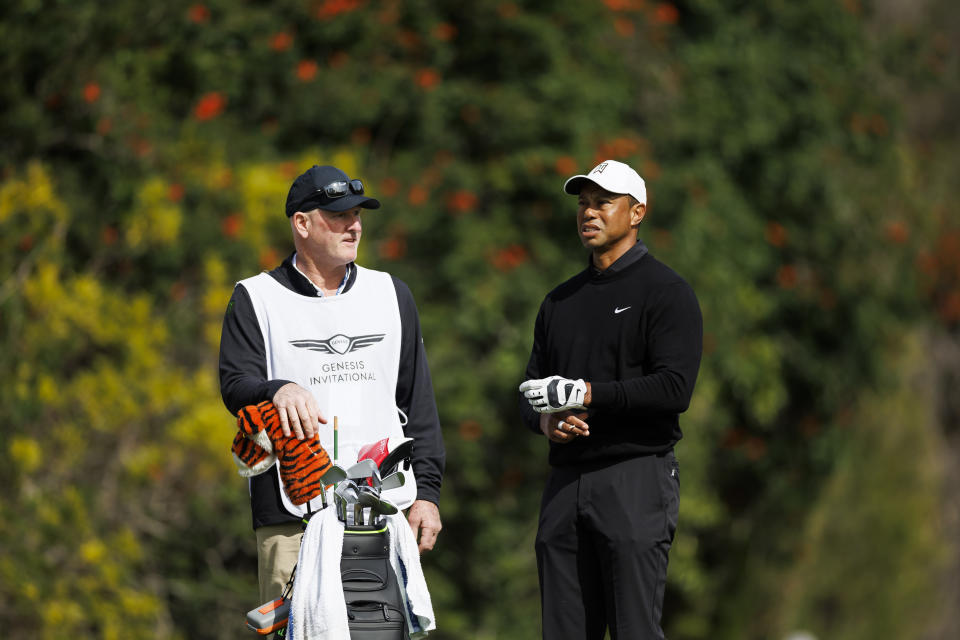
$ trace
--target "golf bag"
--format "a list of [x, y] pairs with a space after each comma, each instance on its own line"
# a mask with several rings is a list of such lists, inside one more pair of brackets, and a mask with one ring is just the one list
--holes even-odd
[[[351, 640], [409, 640], [400, 587], [396, 574], [390, 563], [390, 536], [386, 526], [357, 525], [345, 528], [344, 533], [340, 569]], [[289, 600], [284, 596], [247, 613], [247, 627], [261, 635], [277, 632], [281, 638], [285, 633], [289, 613]]]
[[345, 528], [341, 561], [341, 576], [350, 632], [351, 640], [409, 640], [402, 596], [397, 576], [390, 563], [390, 536], [386, 526], [357, 525]]

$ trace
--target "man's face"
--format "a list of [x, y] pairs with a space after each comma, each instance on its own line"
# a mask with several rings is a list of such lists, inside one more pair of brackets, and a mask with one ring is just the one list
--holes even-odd
[[318, 209], [306, 213], [308, 225], [307, 249], [317, 261], [334, 266], [343, 265], [356, 260], [358, 247], [362, 231], [360, 214], [361, 206], [341, 212], [334, 212]]
[[631, 205], [630, 196], [610, 193], [592, 182], [585, 182], [579, 193], [577, 216], [578, 231], [582, 244], [591, 250], [603, 252], [624, 242], [628, 243], [636, 237], [637, 229], [646, 208], [642, 205]]

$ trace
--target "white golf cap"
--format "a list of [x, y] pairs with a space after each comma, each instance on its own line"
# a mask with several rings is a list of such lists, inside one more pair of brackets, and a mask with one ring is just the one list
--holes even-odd
[[578, 195], [584, 181], [591, 181], [607, 191], [616, 194], [628, 194], [632, 196], [640, 203], [647, 205], [645, 182], [636, 171], [627, 164], [614, 160], [606, 160], [594, 167], [587, 175], [576, 175], [568, 179], [564, 185], [564, 191], [569, 194]]

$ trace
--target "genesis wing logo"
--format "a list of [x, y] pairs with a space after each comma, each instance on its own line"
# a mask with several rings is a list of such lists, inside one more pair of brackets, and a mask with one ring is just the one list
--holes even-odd
[[374, 334], [351, 337], [341, 334], [337, 334], [326, 340], [294, 340], [289, 343], [296, 347], [333, 355], [342, 355], [370, 346], [383, 340], [386, 334]]

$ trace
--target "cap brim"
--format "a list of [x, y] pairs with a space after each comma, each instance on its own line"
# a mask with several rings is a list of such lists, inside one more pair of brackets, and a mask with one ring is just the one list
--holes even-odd
[[587, 181], [590, 182], [595, 182], [585, 175], [577, 175], [568, 179], [564, 184], [564, 191], [568, 194], [575, 195], [579, 195], [583, 182]]
[[326, 203], [315, 201], [308, 203], [312, 207], [334, 212], [342, 212], [356, 207], [360, 207], [368, 209], [378, 209], [381, 205], [379, 200], [362, 195], [354, 194], [334, 199]]

